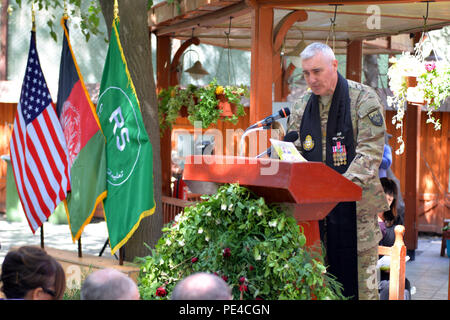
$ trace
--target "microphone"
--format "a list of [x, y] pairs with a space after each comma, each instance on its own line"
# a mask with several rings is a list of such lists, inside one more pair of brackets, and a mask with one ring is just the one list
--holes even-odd
[[[283, 139], [283, 141], [288, 142], [295, 142], [299, 137], [299, 136], [298, 132], [294, 131], [291, 131], [287, 133]], [[269, 147], [266, 151], [256, 157], [258, 158], [266, 154], [270, 157], [271, 155], [272, 147]]]
[[265, 127], [269, 126], [275, 121], [279, 119], [288, 117], [290, 114], [290, 109], [288, 108], [281, 108], [278, 112], [271, 115], [247, 128], [246, 131], [250, 129], [252, 129], [260, 127]]

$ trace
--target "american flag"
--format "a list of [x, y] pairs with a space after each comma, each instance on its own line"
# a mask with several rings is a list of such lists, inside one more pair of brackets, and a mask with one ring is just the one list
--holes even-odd
[[19, 103], [14, 122], [14, 127], [10, 144], [11, 162], [20, 199], [30, 227], [34, 233], [48, 218], [52, 214], [59, 203], [65, 199], [70, 187], [68, 160], [68, 153], [64, 136], [59, 120], [42, 72], [36, 47], [35, 32], [32, 30], [28, 60]]

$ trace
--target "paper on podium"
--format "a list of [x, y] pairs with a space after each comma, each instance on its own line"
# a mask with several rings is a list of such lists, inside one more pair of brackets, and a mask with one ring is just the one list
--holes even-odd
[[307, 162], [307, 161], [299, 152], [293, 143], [274, 139], [270, 139], [272, 146], [275, 150], [279, 156], [280, 160], [296, 162]]

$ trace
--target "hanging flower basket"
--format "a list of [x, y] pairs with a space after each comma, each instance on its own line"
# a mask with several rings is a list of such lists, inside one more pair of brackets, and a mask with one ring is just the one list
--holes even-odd
[[422, 44], [418, 44], [415, 49], [415, 53], [413, 56], [408, 52], [404, 53], [398, 58], [392, 58], [389, 60], [392, 64], [388, 71], [389, 83], [389, 87], [393, 93], [393, 97], [388, 97], [388, 105], [392, 106], [396, 112], [392, 119], [392, 123], [396, 125], [396, 129], [400, 129], [401, 133], [397, 140], [399, 147], [396, 151], [398, 155], [402, 154], [404, 150], [403, 131], [403, 120], [405, 112], [405, 107], [407, 102], [425, 105], [428, 117], [427, 122], [434, 124], [435, 130], [439, 130], [441, 127], [439, 120], [434, 118], [432, 112], [439, 110], [440, 105], [450, 96], [450, 65], [442, 61], [436, 62], [428, 62], [423, 59]]
[[216, 96], [219, 101], [218, 104], [218, 109], [222, 111], [221, 112], [220, 117], [224, 118], [225, 117], [232, 117], [236, 112], [237, 107], [235, 103], [230, 103], [227, 97], [223, 94], [216, 95]]
[[187, 106], [181, 106], [179, 113], [180, 117], [186, 118], [187, 116], [188, 118], [188, 111]]
[[236, 124], [239, 117], [245, 115], [243, 104], [241, 102], [241, 97], [249, 95], [248, 88], [241, 86], [218, 86], [216, 78], [207, 85], [203, 87], [199, 87], [191, 85], [184, 89], [179, 86], [171, 87], [165, 90], [162, 90], [158, 96], [159, 100], [159, 107], [160, 127], [162, 131], [171, 126], [178, 116], [187, 117], [194, 126], [196, 122], [201, 122], [202, 128], [208, 128], [212, 123], [216, 123], [220, 119]]

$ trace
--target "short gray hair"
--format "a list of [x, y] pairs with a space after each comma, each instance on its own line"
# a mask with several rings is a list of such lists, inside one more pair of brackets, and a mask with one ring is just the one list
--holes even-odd
[[171, 300], [231, 300], [232, 296], [231, 289], [225, 281], [219, 276], [204, 272], [199, 272], [189, 276], [178, 282], [173, 291], [171, 296]]
[[89, 275], [84, 282], [81, 289], [80, 296], [81, 300], [128, 300], [132, 299], [137, 286], [133, 280], [118, 270], [110, 268], [106, 268], [94, 272]]
[[304, 60], [310, 59], [318, 53], [321, 53], [326, 57], [330, 59], [330, 61], [335, 60], [335, 55], [333, 51], [328, 45], [318, 42], [314, 42], [309, 45], [304, 49], [300, 55], [301, 59]]

